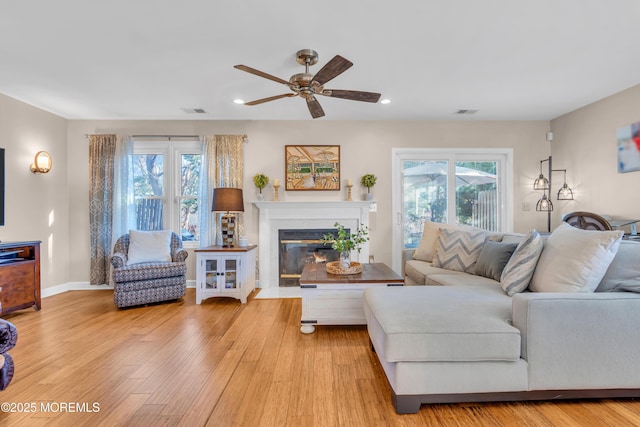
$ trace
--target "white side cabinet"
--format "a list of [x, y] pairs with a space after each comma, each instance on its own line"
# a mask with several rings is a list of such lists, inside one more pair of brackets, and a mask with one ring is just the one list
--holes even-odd
[[211, 246], [195, 250], [197, 259], [197, 268], [196, 303], [201, 304], [202, 300], [214, 297], [232, 297], [238, 299], [243, 303], [247, 303], [247, 297], [255, 288], [256, 244], [244, 247], [233, 247]]

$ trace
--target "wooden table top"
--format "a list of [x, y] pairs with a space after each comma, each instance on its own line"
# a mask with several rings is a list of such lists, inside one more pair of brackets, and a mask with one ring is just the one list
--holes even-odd
[[310, 284], [356, 283], [403, 283], [404, 279], [385, 264], [381, 263], [362, 264], [364, 270], [360, 273], [351, 275], [336, 275], [327, 273], [325, 264], [321, 263], [310, 263], [305, 265], [299, 281], [301, 285]]
[[209, 247], [195, 249], [194, 252], [247, 252], [256, 248], [257, 248], [257, 245], [239, 246], [228, 247], [212, 245], [214, 246], [207, 246]]

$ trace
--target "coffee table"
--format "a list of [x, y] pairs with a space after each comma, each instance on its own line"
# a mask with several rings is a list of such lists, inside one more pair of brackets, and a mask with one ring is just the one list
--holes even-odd
[[313, 333], [316, 325], [357, 325], [366, 324], [363, 308], [363, 290], [370, 287], [404, 286], [404, 279], [383, 263], [364, 264], [362, 273], [351, 275], [335, 275], [327, 273], [325, 264], [319, 263], [310, 263], [305, 265], [300, 280], [302, 304], [301, 332], [307, 334]]

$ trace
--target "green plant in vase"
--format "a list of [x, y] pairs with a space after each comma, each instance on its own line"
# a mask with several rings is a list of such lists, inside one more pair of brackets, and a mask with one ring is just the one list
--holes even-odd
[[367, 191], [366, 200], [371, 200], [372, 196], [370, 192], [372, 187], [376, 184], [377, 178], [374, 174], [366, 174], [362, 176], [361, 180], [361, 184], [367, 188]]
[[340, 267], [346, 268], [350, 268], [350, 257], [351, 251], [356, 250], [360, 253], [363, 244], [369, 240], [368, 233], [368, 227], [364, 226], [358, 227], [355, 233], [350, 233], [340, 224], [337, 221], [334, 225], [338, 234], [336, 235], [329, 233], [323, 235], [321, 242], [325, 245], [330, 244], [333, 249], [340, 253]]
[[266, 187], [269, 181], [269, 177], [261, 173], [257, 173], [253, 178], [254, 185], [259, 189], [259, 193], [258, 198], [259, 200], [263, 200], [262, 189]]

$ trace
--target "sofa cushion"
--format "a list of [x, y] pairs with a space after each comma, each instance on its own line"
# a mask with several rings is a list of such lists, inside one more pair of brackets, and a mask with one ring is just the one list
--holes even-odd
[[435, 254], [432, 263], [434, 267], [439, 267], [451, 270], [472, 273], [475, 271], [475, 265], [479, 254], [484, 244], [486, 236], [485, 232], [481, 230], [454, 230], [441, 228], [436, 244]]
[[435, 248], [438, 237], [441, 228], [446, 229], [475, 229], [472, 227], [464, 225], [440, 223], [428, 221], [425, 221], [423, 231], [420, 242], [413, 255], [414, 259], [422, 261], [431, 262], [435, 254]]
[[435, 274], [448, 273], [454, 275], [463, 276], [467, 273], [448, 270], [433, 266], [432, 263], [428, 262], [413, 260], [409, 260], [405, 265], [405, 274], [414, 282], [420, 285], [440, 285], [440, 283], [432, 281], [430, 277]]
[[623, 291], [640, 292], [640, 257], [640, 242], [624, 240], [620, 242], [617, 253], [609, 266], [606, 273], [597, 288], [595, 292], [606, 292]]
[[427, 279], [433, 284], [444, 286], [485, 286], [500, 287], [500, 282], [494, 280], [486, 277], [466, 273], [462, 273], [448, 270], [441, 270], [441, 273], [430, 274]]
[[500, 281], [503, 270], [518, 245], [515, 243], [509, 243], [495, 242], [487, 239], [484, 244], [478, 256], [474, 274], [494, 279], [492, 280]]
[[519, 244], [503, 270], [500, 281], [503, 289], [510, 296], [523, 291], [528, 287], [535, 270], [539, 257], [542, 252], [544, 243], [537, 230], [533, 229], [523, 237], [523, 239]]
[[593, 292], [601, 281], [613, 259], [618, 249], [623, 233], [622, 231], [602, 231], [584, 230], [573, 227], [566, 223], [562, 223], [556, 228], [548, 239], [539, 260], [530, 285], [530, 290], [537, 292]]
[[383, 333], [382, 339], [376, 338], [377, 342], [382, 342], [380, 358], [390, 362], [407, 361], [516, 361], [520, 359], [520, 331], [511, 325], [511, 300], [498, 285], [489, 287], [443, 287], [437, 286], [390, 288], [369, 288], [364, 291], [364, 303], [368, 326]]
[[168, 230], [146, 231], [130, 230], [129, 235], [130, 239], [127, 257], [128, 258], [127, 265], [147, 262], [166, 262], [172, 260], [170, 251], [171, 237], [172, 232]]

